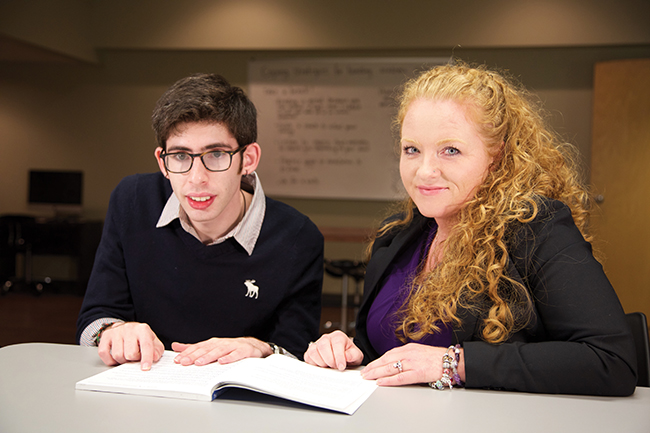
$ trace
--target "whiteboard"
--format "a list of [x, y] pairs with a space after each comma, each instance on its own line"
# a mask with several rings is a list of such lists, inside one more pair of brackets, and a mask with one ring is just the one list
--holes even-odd
[[262, 158], [257, 170], [266, 194], [274, 196], [304, 198], [381, 200], [397, 200], [405, 197], [399, 174], [399, 156], [396, 149], [396, 139], [390, 129], [396, 112], [395, 98], [401, 85], [420, 71], [433, 65], [447, 63], [449, 59], [415, 58], [368, 58], [356, 59], [320, 58], [316, 59], [294, 59], [250, 60], [249, 65], [249, 96], [258, 109], [258, 142], [262, 149]]

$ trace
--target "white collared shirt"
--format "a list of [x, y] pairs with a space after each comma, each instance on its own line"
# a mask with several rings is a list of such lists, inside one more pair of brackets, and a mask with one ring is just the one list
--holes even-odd
[[[257, 174], [254, 171], [252, 174], [242, 177], [242, 189], [247, 190], [252, 188], [253, 192], [253, 197], [249, 208], [240, 222], [227, 234], [215, 240], [207, 245], [213, 245], [221, 243], [232, 237], [245, 249], [250, 256], [253, 251], [259, 235], [264, 218], [266, 205], [265, 195]], [[184, 230], [200, 240], [198, 234], [192, 225], [187, 215], [181, 206], [179, 201], [173, 192], [169, 198], [164, 208], [156, 225], [157, 229], [163, 227], [169, 224], [174, 220], [178, 218]]]

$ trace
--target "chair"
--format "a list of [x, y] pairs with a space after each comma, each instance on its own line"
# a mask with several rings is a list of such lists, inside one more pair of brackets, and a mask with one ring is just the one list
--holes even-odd
[[[353, 301], [354, 313], [355, 318], [359, 307], [361, 294], [360, 291], [360, 282], [364, 279], [365, 273], [365, 263], [351, 260], [332, 260], [324, 259], [324, 269], [328, 275], [338, 278], [342, 278], [341, 309], [341, 319], [339, 324], [339, 329], [349, 335], [355, 326], [355, 322], [349, 323], [347, 318], [348, 314], [349, 278], [354, 278], [356, 283]], [[333, 323], [328, 326], [337, 326]]]
[[650, 387], [650, 346], [648, 330], [648, 326], [645, 314], [641, 312], [633, 312], [625, 315], [628, 325], [632, 332], [635, 344], [637, 356], [638, 379], [637, 386]]
[[[0, 257], [2, 261], [2, 267], [0, 270], [0, 278], [3, 284], [2, 289], [2, 293], [9, 291], [16, 284], [23, 284], [27, 285], [31, 284], [32, 264], [32, 253], [33, 229], [35, 222], [35, 218], [30, 216], [20, 215], [2, 215], [0, 218]], [[22, 266], [22, 277], [17, 276], [16, 261], [16, 255], [23, 255]]]

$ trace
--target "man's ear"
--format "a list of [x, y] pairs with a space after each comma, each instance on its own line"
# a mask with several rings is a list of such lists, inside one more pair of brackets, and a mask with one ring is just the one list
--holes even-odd
[[162, 147], [157, 147], [154, 152], [154, 155], [157, 162], [160, 170], [165, 177], [169, 179], [168, 172], [165, 167], [164, 163], [161, 157], [160, 156], [163, 151]]
[[241, 153], [243, 161], [242, 166], [242, 174], [246, 175], [251, 173], [255, 171], [260, 161], [261, 155], [261, 148], [258, 143], [255, 142], [248, 145]]

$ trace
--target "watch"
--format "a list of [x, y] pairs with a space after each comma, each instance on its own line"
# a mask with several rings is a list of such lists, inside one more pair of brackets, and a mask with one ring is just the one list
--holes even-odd
[[269, 341], [267, 341], [266, 345], [267, 343], [270, 347], [271, 345], [271, 350], [272, 350], [274, 355], [278, 355], [282, 352], [280, 352], [281, 349], [279, 348], [281, 347], [276, 344]]
[[276, 344], [272, 342], [267, 342], [267, 343], [271, 348], [273, 352], [273, 354], [280, 354], [284, 355], [286, 352], [286, 350]]

